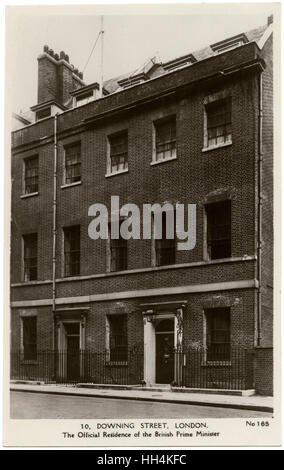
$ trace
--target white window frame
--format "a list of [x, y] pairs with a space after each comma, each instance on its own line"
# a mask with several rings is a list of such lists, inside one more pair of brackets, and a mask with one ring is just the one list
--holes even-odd
[[[225, 142], [214, 145], [208, 146], [208, 119], [206, 107], [209, 104], [217, 102], [232, 97], [231, 93], [227, 91], [223, 91], [206, 96], [203, 102], [203, 147], [202, 152], [206, 152], [212, 150], [223, 147], [231, 146], [233, 141], [232, 134], [232, 129], [231, 132], [231, 139]], [[231, 111], [232, 113], [232, 108]]]
[[[176, 146], [173, 152], [175, 154], [169, 158], [161, 159], [157, 160], [157, 154], [156, 143], [157, 131], [156, 126], [157, 126], [162, 123], [172, 119], [175, 119], [175, 124], [177, 121], [177, 115], [175, 114], [171, 114], [165, 117], [152, 121], [152, 158], [151, 165], [155, 165], [174, 160], [178, 159], [177, 158], [177, 136], [176, 139]], [[177, 124], [176, 126], [176, 133], [177, 131]]]
[[110, 143], [111, 138], [115, 136], [117, 134], [123, 134], [124, 132], [127, 134], [127, 138], [128, 158], [129, 156], [129, 134], [128, 129], [121, 129], [120, 131], [110, 134], [107, 137], [107, 165], [105, 177], [109, 177], [121, 174], [126, 173], [129, 171], [129, 161], [127, 158], [126, 166], [127, 167], [122, 170], [114, 171], [112, 171], [111, 162], [111, 141]]

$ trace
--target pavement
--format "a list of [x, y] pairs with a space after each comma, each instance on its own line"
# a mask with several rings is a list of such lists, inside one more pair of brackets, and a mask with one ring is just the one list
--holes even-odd
[[162, 389], [150, 389], [144, 390], [132, 387], [127, 389], [107, 388], [94, 388], [94, 385], [74, 386], [70, 385], [46, 384], [16, 383], [10, 383], [10, 391], [18, 391], [79, 396], [111, 398], [156, 402], [177, 403], [182, 404], [228, 408], [273, 412], [273, 397], [254, 395], [251, 396], [225, 395], [210, 393], [204, 393], [180, 391], [172, 391], [168, 388]]

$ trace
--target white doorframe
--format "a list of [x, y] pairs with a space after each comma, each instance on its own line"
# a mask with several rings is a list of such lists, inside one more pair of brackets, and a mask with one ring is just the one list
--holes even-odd
[[[182, 330], [181, 326], [182, 314], [182, 308], [179, 308], [172, 312], [161, 311], [156, 313], [152, 310], [150, 310], [143, 312], [144, 334], [144, 380], [147, 386], [150, 386], [156, 383], [156, 330], [155, 332], [156, 324], [155, 320], [170, 319], [174, 319], [174, 347], [176, 348], [182, 344]], [[175, 363], [174, 378], [176, 379], [178, 373]]]

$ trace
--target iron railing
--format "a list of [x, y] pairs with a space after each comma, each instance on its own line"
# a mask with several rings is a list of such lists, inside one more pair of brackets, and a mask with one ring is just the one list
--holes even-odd
[[[92, 383], [101, 384], [136, 385], [144, 382], [144, 358], [143, 347], [128, 349], [126, 359], [122, 361], [120, 351], [115, 358], [113, 350], [111, 354], [109, 350], [100, 352], [90, 350], [46, 351], [37, 351], [36, 360], [25, 360], [23, 351], [11, 351], [11, 380], [26, 380], [41, 381], [45, 383]], [[174, 374], [171, 384], [181, 387], [204, 389], [218, 389], [243, 390], [253, 388], [254, 369], [253, 364], [253, 350], [240, 348], [230, 348], [229, 354], [226, 348], [226, 353], [214, 351], [214, 361], [206, 349], [196, 349], [192, 348], [184, 349], [179, 348], [172, 351], [174, 366]]]

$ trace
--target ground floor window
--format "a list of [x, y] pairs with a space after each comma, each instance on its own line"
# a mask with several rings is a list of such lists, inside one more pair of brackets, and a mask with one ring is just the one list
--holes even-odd
[[127, 314], [120, 314], [118, 315], [108, 315], [109, 335], [109, 339], [110, 361], [127, 361], [127, 345], [128, 341], [127, 330]]
[[24, 360], [37, 360], [37, 316], [32, 316], [30, 317], [22, 317], [22, 332], [23, 344], [22, 342], [24, 356]]
[[230, 308], [214, 308], [205, 310], [206, 328], [206, 339], [207, 357], [207, 361], [226, 361], [230, 360], [230, 343], [231, 329], [230, 312]]

